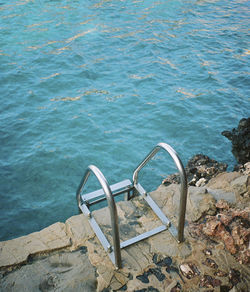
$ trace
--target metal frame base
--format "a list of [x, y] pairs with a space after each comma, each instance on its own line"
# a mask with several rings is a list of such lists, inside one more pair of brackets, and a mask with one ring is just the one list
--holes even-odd
[[[162, 225], [144, 233], [122, 242], [120, 242], [120, 249], [125, 248], [133, 244], [143, 240], [161, 232], [165, 230], [169, 230], [174, 237], [177, 238], [177, 229], [172, 225], [170, 221], [150, 196], [139, 183], [134, 187], [129, 179], [125, 180], [110, 186], [110, 188], [112, 191], [112, 195], [115, 196], [125, 193], [127, 200], [131, 198], [131, 192], [135, 193], [135, 189], [139, 195], [143, 197], [148, 204], [161, 221], [163, 225]], [[89, 222], [97, 237], [101, 243], [104, 249], [108, 254], [110, 258], [115, 266], [115, 256], [113, 246], [109, 242], [98, 224], [95, 219], [92, 215], [88, 207], [106, 199], [105, 196], [104, 191], [101, 189], [93, 192], [81, 195], [83, 203], [79, 206], [83, 214], [89, 217]]]
[[[112, 261], [118, 269], [122, 267], [121, 249], [126, 247], [167, 229], [169, 230], [179, 243], [184, 241], [184, 231], [187, 195], [187, 179], [184, 167], [179, 157], [173, 148], [169, 145], [165, 143], [158, 143], [137, 167], [133, 174], [133, 185], [130, 180], [125, 180], [114, 185], [110, 186], [101, 171], [95, 165], [89, 165], [81, 181], [76, 193], [77, 204], [80, 210], [89, 217], [89, 221], [93, 229], [106, 251], [107, 250]], [[174, 226], [172, 226], [170, 221], [160, 209], [150, 196], [138, 182], [138, 175], [140, 171], [161, 149], [165, 150], [171, 157], [174, 161], [180, 175], [181, 184], [180, 193], [180, 201], [178, 227], [178, 233]], [[125, 198], [128, 201], [131, 197], [131, 191], [133, 196], [137, 194], [141, 195], [159, 218], [163, 224], [163, 225], [152, 230], [144, 233], [124, 242], [120, 242], [118, 219], [117, 210], [114, 197], [123, 193], [127, 194]], [[113, 243], [112, 247], [95, 220], [91, 215], [91, 211], [89, 210], [89, 206], [102, 201], [107, 199], [111, 220], [111, 224]], [[91, 173], [95, 175], [103, 189], [84, 195], [81, 195], [84, 187]]]

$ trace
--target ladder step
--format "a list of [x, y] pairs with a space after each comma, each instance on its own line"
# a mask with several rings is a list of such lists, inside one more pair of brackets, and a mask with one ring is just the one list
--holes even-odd
[[163, 231], [167, 229], [168, 228], [164, 225], [162, 225], [144, 233], [132, 238], [121, 243], [120, 246], [122, 248], [124, 248], [135, 243], [143, 240], [151, 236]]
[[[90, 200], [104, 195], [104, 193], [103, 189], [100, 189], [86, 194], [82, 194], [82, 200], [84, 201], [88, 201]], [[110, 186], [112, 192], [119, 190], [126, 187], [130, 187], [132, 184], [130, 180], [128, 179], [126, 179], [118, 183], [111, 185]]]

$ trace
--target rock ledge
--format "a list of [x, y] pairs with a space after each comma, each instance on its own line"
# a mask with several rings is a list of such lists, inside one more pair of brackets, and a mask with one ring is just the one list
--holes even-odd
[[[138, 291], [159, 291], [163, 292], [188, 291], [250, 291], [249, 246], [250, 224], [250, 209], [245, 207], [249, 205], [250, 185], [249, 174], [237, 172], [227, 173], [223, 172], [214, 177], [202, 187], [190, 186], [188, 194], [185, 236], [185, 242], [179, 245], [169, 232], [165, 231], [122, 250], [123, 268], [116, 270], [96, 237], [84, 215], [77, 215], [70, 218], [64, 223], [58, 222], [38, 232], [8, 241], [0, 242], [0, 291]], [[137, 197], [128, 202], [121, 202], [117, 204], [121, 237], [123, 241], [162, 224], [141, 198]], [[150, 194], [163, 211], [176, 226], [180, 197], [178, 184], [171, 184], [167, 186], [162, 185], [155, 191]], [[110, 242], [112, 243], [110, 219], [106, 208], [92, 212]]]

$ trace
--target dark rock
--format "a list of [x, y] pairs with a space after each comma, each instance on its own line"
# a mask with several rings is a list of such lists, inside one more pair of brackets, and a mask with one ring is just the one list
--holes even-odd
[[167, 266], [171, 266], [172, 263], [172, 259], [170, 257], [166, 257], [160, 260], [158, 260], [156, 253], [153, 257], [153, 262], [158, 266], [163, 267]]
[[138, 290], [134, 290], [134, 292], [159, 292], [159, 290], [158, 289], [151, 286], [149, 286], [149, 287]]
[[126, 284], [120, 288], [119, 291], [127, 291], [127, 285]]
[[203, 262], [203, 264], [214, 269], [217, 269], [218, 267], [218, 266], [214, 260], [209, 258], [206, 258], [205, 262]]
[[29, 256], [28, 254], [27, 260], [27, 264], [32, 264], [34, 261], [34, 256], [30, 254]]
[[220, 277], [227, 277], [228, 275], [229, 274], [220, 270], [219, 270], [215, 272], [214, 271], [214, 275]]
[[149, 273], [147, 272], [145, 272], [141, 275], [135, 277], [143, 283], [149, 283], [149, 281], [148, 277]]
[[149, 268], [149, 273], [155, 275], [155, 277], [159, 280], [157, 281], [162, 281], [166, 278], [164, 274], [161, 272], [160, 268], [151, 268], [150, 270]]
[[145, 271], [142, 275], [136, 276], [137, 279], [144, 283], [149, 283], [149, 281], [148, 276], [153, 274], [158, 280], [159, 281], [163, 281], [165, 279], [165, 275], [162, 273], [160, 268], [151, 268], [147, 271]]
[[219, 286], [221, 285], [221, 281], [218, 279], [212, 277], [212, 276], [204, 274], [206, 275], [202, 276], [200, 283], [200, 287], [211, 288], [215, 288], [213, 287]]
[[151, 286], [149, 286], [146, 291], [149, 292], [159, 292], [159, 290], [158, 289]]
[[87, 252], [87, 247], [86, 246], [82, 246], [81, 248], [80, 246], [80, 250], [81, 254], [86, 254]]
[[[220, 163], [215, 160], [211, 159], [207, 156], [202, 154], [198, 154], [194, 156], [188, 161], [187, 167], [185, 169], [187, 175], [188, 183], [191, 186], [202, 186], [206, 183], [213, 177], [222, 172], [226, 171], [227, 167], [227, 163]], [[165, 185], [168, 185], [172, 183], [180, 183], [180, 177], [178, 173], [170, 175], [165, 179], [161, 182]]]
[[109, 288], [105, 288], [100, 292], [110, 292], [110, 289]]
[[223, 285], [221, 286], [220, 287], [220, 292], [228, 292], [232, 289], [228, 286]]
[[172, 292], [178, 292], [182, 291], [182, 288], [179, 282], [178, 282], [175, 287], [174, 287], [169, 291]]
[[158, 255], [156, 254], [154, 254], [152, 259], [155, 264], [157, 265], [157, 263], [161, 260], [158, 259]]
[[229, 279], [230, 283], [234, 286], [238, 284], [241, 280], [241, 275], [239, 271], [234, 269], [230, 269], [229, 274]]
[[242, 119], [241, 119], [239, 123], [238, 128], [233, 128], [232, 131], [223, 131], [221, 134], [227, 138], [231, 141], [232, 141], [232, 152], [238, 162], [238, 163], [243, 164], [249, 161], [250, 161], [250, 118], [244, 119], [246, 118]]
[[185, 283], [184, 279], [182, 277], [181, 273], [180, 273], [178, 268], [174, 266], [171, 266], [166, 268], [166, 272], [170, 273], [171, 272], [177, 273], [182, 281], [184, 282], [182, 283]]

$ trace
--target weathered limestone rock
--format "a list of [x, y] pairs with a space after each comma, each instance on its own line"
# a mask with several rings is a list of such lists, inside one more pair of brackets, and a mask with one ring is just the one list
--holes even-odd
[[162, 254], [167, 255], [171, 257], [174, 257], [185, 258], [190, 255], [192, 251], [190, 247], [187, 243], [187, 242], [179, 244], [178, 244], [176, 239], [168, 232], [164, 232], [156, 235], [150, 238], [149, 237], [149, 241], [151, 246], [151, 252], [158, 254]]
[[[187, 204], [186, 217], [187, 221], [197, 221], [205, 214], [211, 215], [215, 214], [216, 208], [215, 206], [216, 200], [224, 199], [230, 202], [235, 202], [236, 198], [233, 192], [226, 192], [223, 190], [219, 190], [209, 189], [205, 187], [196, 187], [190, 186], [188, 189]], [[175, 222], [179, 214], [180, 196], [180, 186], [175, 184], [166, 187], [162, 185], [154, 192], [151, 193], [152, 198], [156, 201], [159, 207], [161, 207], [165, 214], [169, 215], [169, 216]]]
[[[129, 274], [124, 263], [124, 268], [120, 270], [116, 270], [107, 254], [103, 249], [100, 243], [96, 238], [92, 238], [86, 242], [87, 246], [89, 260], [94, 268], [95, 266], [97, 277], [97, 291], [102, 291], [108, 287], [110, 287], [115, 290], [120, 288], [128, 282], [129, 278]], [[122, 258], [125, 259], [126, 255], [122, 254]]]
[[74, 250], [84, 245], [87, 239], [93, 237], [94, 235], [93, 229], [91, 227], [88, 221], [87, 217], [82, 214], [74, 216], [73, 216], [68, 219], [65, 223], [68, 236], [70, 237], [72, 242], [71, 249], [72, 250]]
[[20, 269], [13, 272], [4, 277], [0, 282], [0, 292], [7, 292], [9, 291], [14, 292], [26, 291], [28, 292], [45, 291], [66, 291], [70, 292], [73, 291], [80, 292], [84, 291], [88, 292], [92, 292], [96, 290], [97, 283], [95, 275], [95, 271], [88, 259], [88, 256], [80, 251], [72, 253], [66, 252], [62, 252], [52, 255], [47, 256], [46, 258], [35, 261], [31, 264], [25, 265]]
[[14, 239], [8, 241], [0, 242], [0, 261], [1, 267], [6, 267], [21, 264], [27, 261], [29, 256], [35, 255], [41, 253], [46, 253], [46, 252], [68, 247], [71, 245], [70, 238], [67, 236], [66, 231], [65, 224], [58, 222], [38, 232], [33, 233], [29, 235]]
[[129, 267], [130, 270], [136, 273], [140, 273], [144, 270], [150, 265], [152, 257], [152, 252], [150, 246], [146, 240], [143, 241], [138, 243], [130, 246], [127, 248], [122, 250], [122, 256], [124, 267]]
[[227, 202], [234, 203], [236, 202], [236, 194], [233, 192], [225, 191], [222, 189], [213, 189], [207, 188], [208, 193], [212, 195], [213, 196], [215, 200], [218, 200], [216, 201], [223, 199], [227, 201]]
[[210, 193], [204, 188], [199, 188], [191, 187], [190, 186], [188, 195], [187, 212], [187, 220], [193, 221], [197, 221], [198, 220], [205, 214], [210, 214], [210, 215], [214, 214], [216, 210], [215, 205], [216, 201]]
[[246, 176], [241, 176], [237, 178], [231, 182], [231, 185], [234, 191], [235, 192], [239, 195], [243, 196], [246, 192], [249, 196], [250, 192], [250, 176], [248, 175], [244, 175]]
[[[229, 173], [224, 173], [220, 174], [216, 177], [210, 180], [206, 186], [208, 190], [212, 193], [218, 192], [218, 189], [220, 189], [219, 192], [223, 192], [224, 190], [228, 192], [227, 196], [223, 199], [225, 199], [230, 202], [234, 203], [236, 202], [236, 198], [240, 199], [240, 197], [248, 197], [250, 193], [250, 176], [248, 175], [242, 175], [238, 172], [233, 172]], [[224, 198], [220, 195], [218, 196], [214, 195], [214, 197], [218, 200]]]
[[210, 180], [207, 184], [206, 187], [212, 189], [216, 189], [231, 190], [231, 182], [235, 179], [239, 177], [240, 177], [240, 173], [236, 172], [223, 172], [218, 175]]

